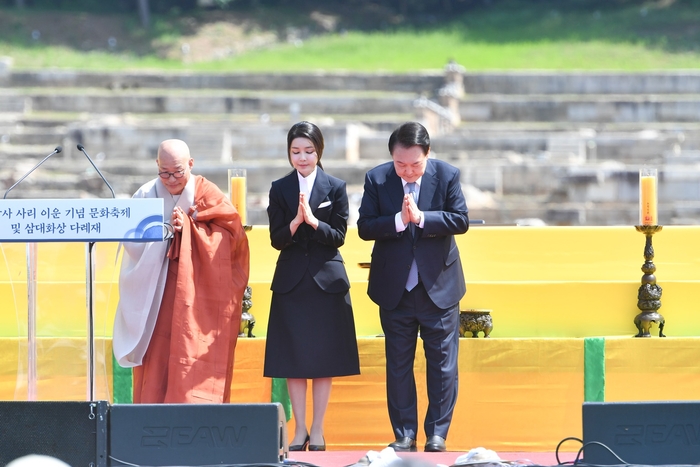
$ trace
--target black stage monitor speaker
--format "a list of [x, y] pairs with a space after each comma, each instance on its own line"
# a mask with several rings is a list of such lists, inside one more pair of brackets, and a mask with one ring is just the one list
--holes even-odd
[[277, 403], [263, 404], [116, 404], [110, 407], [108, 446], [109, 466], [141, 465], [156, 466], [194, 466], [224, 464], [266, 463], [279, 463], [285, 459], [287, 454], [286, 431], [286, 418], [281, 405]]
[[[592, 402], [583, 404], [583, 444], [597, 442], [606, 445], [626, 463], [647, 465], [690, 464], [700, 464], [700, 401], [669, 401], [667, 402], [634, 402], [598, 403]], [[608, 450], [597, 444], [584, 447], [583, 458], [586, 464], [622, 464]]]
[[107, 463], [107, 425], [108, 401], [83, 402], [63, 401], [0, 401], [0, 465], [4, 465], [17, 458], [32, 454], [41, 454], [59, 459], [73, 467], [105, 467]]

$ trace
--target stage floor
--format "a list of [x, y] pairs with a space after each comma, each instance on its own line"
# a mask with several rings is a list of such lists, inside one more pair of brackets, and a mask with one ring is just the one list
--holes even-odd
[[[288, 458], [289, 463], [296, 461], [310, 464], [321, 467], [345, 467], [355, 464], [366, 455], [368, 451], [336, 451], [314, 452], [303, 451], [305, 452], [290, 452]], [[559, 464], [554, 452], [496, 452], [502, 460], [528, 465], [555, 466]], [[413, 453], [396, 453], [401, 458], [431, 465], [439, 464], [449, 466], [453, 465], [458, 458], [466, 452], [456, 452], [434, 453], [417, 452]], [[576, 458], [576, 453], [568, 452], [559, 452], [559, 459], [560, 463], [571, 462]]]

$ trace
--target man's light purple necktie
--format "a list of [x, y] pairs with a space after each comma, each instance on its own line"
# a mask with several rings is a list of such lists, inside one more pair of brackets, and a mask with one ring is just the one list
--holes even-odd
[[[418, 274], [417, 265], [414, 257], [409, 272], [408, 278], [405, 286], [406, 290], [411, 291], [418, 283]], [[416, 183], [412, 182], [406, 184], [406, 188], [408, 192], [413, 198], [417, 204], [418, 198], [417, 200]], [[416, 232], [415, 231], [415, 225], [413, 222], [409, 222], [409, 228], [412, 235], [415, 239]]]

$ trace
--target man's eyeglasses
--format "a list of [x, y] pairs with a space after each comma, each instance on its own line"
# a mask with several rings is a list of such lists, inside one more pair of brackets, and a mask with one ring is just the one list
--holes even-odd
[[184, 170], [179, 170], [181, 171], [173, 172], [166, 172], [168, 171], [160, 172], [159, 171], [158, 176], [163, 179], [169, 179], [171, 175], [173, 178], [178, 179], [183, 177], [185, 172]]

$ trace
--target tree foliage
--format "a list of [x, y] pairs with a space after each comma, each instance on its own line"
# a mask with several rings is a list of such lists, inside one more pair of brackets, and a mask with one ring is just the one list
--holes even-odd
[[[146, 0], [151, 11], [155, 13], [167, 12], [174, 9], [181, 11], [188, 11], [207, 8], [235, 9], [258, 8], [262, 7], [271, 8], [281, 6], [291, 8], [301, 8], [308, 9], [328, 7], [332, 9], [377, 7], [405, 15], [431, 13], [442, 14], [449, 14], [478, 6], [496, 3], [500, 0], [326, 0], [322, 2], [315, 0]], [[106, 2], [102, 0], [0, 0], [0, 6], [7, 7], [68, 10], [98, 12], [124, 12], [137, 11], [139, 6], [139, 0], [115, 0]]]
[[[515, 8], [530, 5], [548, 6], [554, 10], [562, 7], [564, 1], [567, 9], [600, 10], [637, 5], [642, 6], [645, 2], [638, 0], [326, 0], [322, 1], [316, 0], [109, 0], [0, 0], [0, 7], [53, 10], [83, 11], [97, 13], [111, 13], [115, 12], [130, 13], [139, 12], [140, 6], [147, 5], [148, 11], [156, 14], [186, 12], [215, 8], [244, 10], [249, 9], [282, 7], [288, 9], [301, 11], [326, 10], [332, 11], [375, 10], [385, 11], [408, 18], [431, 16], [448, 18], [452, 15], [462, 13], [481, 8]], [[700, 0], [672, 0], [672, 4], [683, 4], [700, 7]]]

